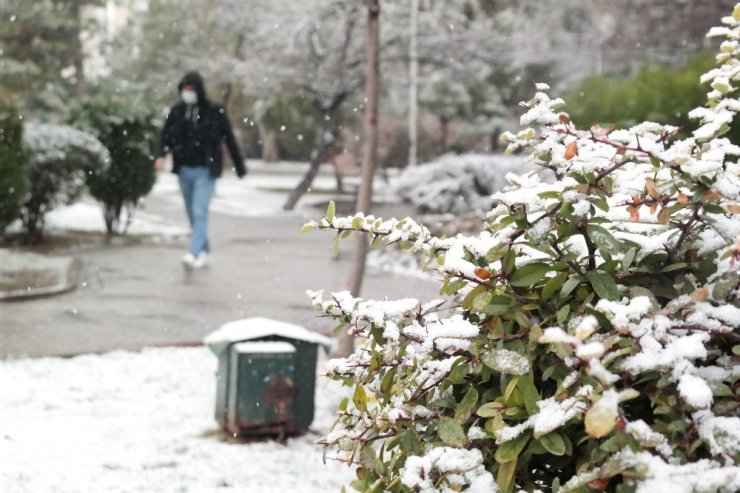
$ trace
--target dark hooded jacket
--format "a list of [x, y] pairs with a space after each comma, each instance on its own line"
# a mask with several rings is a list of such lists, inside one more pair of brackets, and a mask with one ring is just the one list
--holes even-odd
[[190, 72], [185, 75], [178, 85], [178, 92], [185, 85], [193, 85], [197, 93], [198, 102], [191, 106], [181, 102], [172, 107], [167, 118], [161, 137], [159, 156], [164, 156], [170, 153], [173, 155], [173, 172], [177, 174], [182, 166], [204, 166], [209, 168], [211, 176], [218, 177], [222, 174], [223, 162], [221, 142], [225, 143], [237, 173], [240, 178], [246, 174], [247, 170], [236, 142], [224, 108], [208, 100], [202, 77], [196, 72]]

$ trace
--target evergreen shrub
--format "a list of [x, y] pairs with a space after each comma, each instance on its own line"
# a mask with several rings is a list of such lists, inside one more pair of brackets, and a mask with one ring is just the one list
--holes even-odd
[[740, 4], [710, 35], [724, 36], [717, 67], [701, 77], [711, 86], [706, 105], [689, 112], [700, 124], [690, 137], [676, 138], [677, 127], [645, 122], [624, 130], [578, 129], [563, 108], [563, 99], [550, 97], [542, 83], [521, 119], [524, 131], [505, 135], [512, 149], [522, 148], [557, 180], [544, 184], [535, 173], [526, 174], [495, 196], [497, 204], [488, 215], [488, 227], [478, 235], [437, 238], [410, 219], [381, 220], [371, 216], [336, 217], [332, 204], [323, 219], [309, 223], [303, 228], [336, 230], [336, 240], [355, 234], [368, 234], [375, 245], [394, 244], [426, 253], [427, 268], [440, 273], [442, 300], [371, 301], [352, 297], [349, 293], [310, 293], [321, 312], [358, 337], [356, 351], [349, 358], [331, 361], [328, 374], [352, 389], [339, 406], [338, 419], [324, 439], [328, 457], [358, 466], [353, 489], [364, 492], [639, 492], [740, 492], [739, 356], [740, 352], [740, 203], [740, 148], [724, 136], [740, 106], [736, 98], [740, 81]]
[[[140, 199], [150, 192], [156, 180], [156, 173], [153, 166], [154, 155], [158, 139], [157, 115], [149, 110], [130, 102], [125, 102], [109, 98], [101, 98], [86, 102], [73, 109], [70, 114], [70, 124], [95, 136], [109, 149], [111, 160], [110, 165], [96, 170], [86, 176], [86, 182], [92, 196], [102, 203], [106, 227], [109, 234], [126, 232]], [[121, 214], [125, 209], [127, 218], [125, 223], [121, 225]]]
[[27, 180], [25, 171], [22, 144], [22, 120], [19, 113], [14, 109], [4, 105], [0, 105], [0, 236], [6, 227], [18, 217], [20, 209], [27, 187]]
[[104, 145], [94, 136], [67, 126], [51, 124], [29, 123], [24, 126], [23, 137], [27, 166], [29, 189], [21, 211], [21, 218], [27, 238], [33, 242], [41, 238], [43, 231], [45, 214], [57, 206], [69, 204], [75, 201], [85, 189], [86, 176], [96, 173], [105, 173], [110, 164], [110, 154]]
[[399, 195], [414, 206], [421, 213], [448, 214], [461, 214], [469, 212], [484, 214], [491, 209], [493, 202], [492, 196], [507, 184], [506, 175], [510, 173], [520, 174], [526, 169], [533, 169], [532, 165], [525, 164], [522, 158], [487, 154], [464, 154], [460, 155], [448, 154], [428, 163], [406, 168], [400, 177], [397, 187]]

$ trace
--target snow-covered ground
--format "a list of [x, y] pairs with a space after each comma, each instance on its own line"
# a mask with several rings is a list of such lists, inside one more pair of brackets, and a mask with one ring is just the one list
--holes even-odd
[[[216, 379], [216, 357], [205, 347], [148, 349], [138, 353], [124, 352], [81, 356], [69, 359], [53, 358], [1, 361], [0, 367], [0, 490], [4, 493], [99, 493], [145, 492], [149, 493], [292, 492], [301, 493], [338, 492], [354, 475], [344, 464], [322, 462], [322, 448], [314, 444], [319, 435], [313, 434], [291, 439], [284, 445], [269, 441], [246, 444], [231, 443], [220, 433], [213, 417]], [[317, 385], [316, 414], [312, 429], [324, 433], [331, 424], [343, 390], [334, 383], [321, 379]]]
[[[336, 182], [329, 165], [322, 166], [321, 172], [315, 179], [309, 193], [301, 198], [295, 211], [283, 211], [283, 205], [289, 192], [301, 179], [307, 168], [306, 163], [264, 163], [260, 161], [249, 161], [250, 174], [240, 181], [231, 173], [226, 173], [217, 182], [210, 209], [217, 213], [245, 217], [265, 217], [289, 214], [299, 214], [305, 216], [313, 204], [324, 203], [337, 198]], [[54, 231], [106, 232], [100, 203], [88, 197], [68, 206], [60, 206], [47, 213], [45, 220], [47, 230]], [[167, 219], [147, 211], [147, 197], [136, 212], [128, 231], [131, 235], [155, 235], [165, 237], [188, 235], [189, 229], [184, 214], [176, 220]], [[149, 196], [163, 198], [173, 206], [182, 207], [182, 200], [176, 175], [168, 172], [158, 174], [156, 183]], [[397, 201], [394, 186], [397, 174], [393, 169], [390, 186], [377, 177], [375, 188], [375, 200], [384, 202]], [[359, 178], [355, 176], [347, 176], [344, 183], [350, 191], [355, 189]], [[9, 231], [20, 231], [21, 223], [17, 222], [9, 227]]]
[[[48, 229], [52, 231], [68, 231], [105, 232], [106, 228], [100, 205], [91, 199], [86, 199], [67, 206], [57, 208], [47, 213], [45, 220]], [[185, 235], [189, 234], [189, 229], [186, 224], [169, 221], [158, 215], [148, 213], [142, 210], [137, 210], [127, 233], [134, 235], [156, 235], [168, 237]]]

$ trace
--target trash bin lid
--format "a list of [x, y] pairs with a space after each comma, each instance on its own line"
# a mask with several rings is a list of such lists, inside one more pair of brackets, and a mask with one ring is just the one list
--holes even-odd
[[276, 353], [295, 353], [295, 346], [287, 342], [279, 341], [248, 341], [234, 344], [233, 351], [244, 354], [267, 353], [273, 354]]
[[334, 343], [332, 339], [317, 333], [309, 331], [303, 327], [285, 322], [261, 317], [254, 317], [226, 323], [218, 329], [205, 337], [202, 341], [219, 357], [232, 343], [252, 340], [272, 336], [277, 336], [312, 343], [323, 346], [328, 352]]

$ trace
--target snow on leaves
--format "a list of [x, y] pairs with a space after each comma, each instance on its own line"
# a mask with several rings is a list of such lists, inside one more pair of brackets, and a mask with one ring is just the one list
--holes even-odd
[[[361, 465], [360, 491], [474, 491], [479, 483], [491, 491], [492, 472], [499, 490], [511, 492], [515, 484], [534, 490], [561, 485], [560, 491], [613, 488], [620, 481], [631, 491], [693, 491], [697, 485], [712, 491], [736, 491], [740, 486], [737, 445], [740, 434], [737, 399], [740, 313], [740, 204], [740, 149], [722, 136], [740, 106], [734, 96], [740, 83], [740, 3], [725, 25], [709, 34], [727, 37], [717, 58], [719, 65], [703, 77], [712, 86], [707, 105], [691, 113], [703, 123], [691, 139], [675, 140], [676, 127], [648, 121], [627, 129], [596, 128], [580, 131], [565, 113], [563, 100], [548, 97], [546, 85], [538, 85], [521, 123], [539, 127], [505, 135], [511, 149], [524, 148], [541, 171], [507, 176], [512, 185], [496, 193], [485, 231], [477, 235], [438, 239], [410, 218], [383, 220], [370, 216], [334, 217], [333, 211], [305, 228], [335, 230], [338, 238], [368, 233], [376, 246], [395, 244], [425, 256], [425, 268], [440, 277], [443, 300], [425, 304], [415, 300], [373, 302], [338, 293], [325, 300], [319, 292], [311, 294], [317, 307], [359, 338], [355, 354], [334, 364], [330, 374], [353, 387], [355, 399], [345, 399], [333, 431], [323, 440], [340, 459]], [[555, 177], [549, 183], [539, 175]]]

